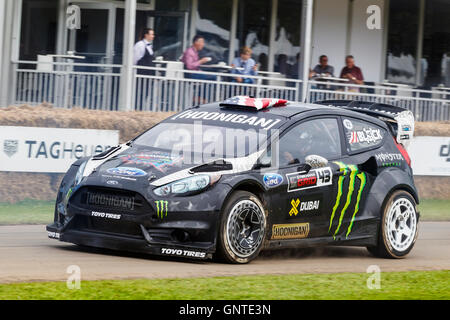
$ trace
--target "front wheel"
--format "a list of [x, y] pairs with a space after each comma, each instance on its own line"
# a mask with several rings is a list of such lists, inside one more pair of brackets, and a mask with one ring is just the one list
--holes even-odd
[[221, 220], [218, 238], [216, 257], [223, 261], [230, 263], [238, 263], [242, 264], [247, 263], [257, 257], [263, 245], [266, 232], [266, 215], [262, 203], [254, 194], [244, 191], [237, 191], [231, 195], [224, 208]]
[[383, 213], [377, 247], [368, 247], [369, 252], [376, 256], [388, 258], [404, 258], [412, 249], [418, 236], [418, 215], [414, 198], [407, 191], [395, 191], [389, 198], [383, 208]]

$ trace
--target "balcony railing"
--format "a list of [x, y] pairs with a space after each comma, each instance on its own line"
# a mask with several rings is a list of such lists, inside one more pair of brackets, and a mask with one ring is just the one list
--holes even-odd
[[[254, 76], [244, 76], [254, 83], [240, 83], [232, 80], [237, 77], [229, 73], [216, 72], [188, 71], [181, 68], [176, 69], [135, 67], [132, 88], [133, 96], [131, 110], [146, 111], [179, 111], [200, 104], [223, 100], [228, 97], [238, 95], [248, 95], [258, 97], [274, 97], [301, 102], [302, 80], [284, 78], [280, 75]], [[121, 65], [69, 63], [51, 63], [51, 68], [41, 69], [36, 61], [19, 61], [13, 78], [14, 90], [14, 104], [36, 104], [47, 102], [59, 107], [67, 108], [78, 107], [90, 109], [111, 110], [119, 110], [119, 94], [121, 87]], [[437, 121], [450, 120], [450, 92], [422, 90], [402, 87], [396, 88], [379, 85], [359, 85], [330, 82], [308, 81], [307, 101], [312, 102], [320, 100], [340, 99], [369, 101], [391, 104], [409, 109], [414, 113], [418, 121]], [[195, 79], [200, 76], [204, 79]]]

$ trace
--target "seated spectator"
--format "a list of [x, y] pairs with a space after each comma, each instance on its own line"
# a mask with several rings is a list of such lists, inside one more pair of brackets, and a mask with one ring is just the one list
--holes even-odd
[[[242, 75], [243, 76], [248, 75], [255, 76], [258, 74], [257, 71], [258, 66], [255, 62], [251, 57], [252, 51], [250, 48], [245, 46], [246, 47], [241, 48], [240, 52], [240, 56], [233, 59], [231, 66], [233, 68], [231, 72], [234, 74]], [[232, 79], [233, 82], [246, 83], [250, 84], [254, 82], [252, 78], [236, 77]], [[240, 68], [244, 70], [235, 69]]]
[[[199, 58], [199, 53], [204, 47], [205, 43], [203, 37], [197, 34], [193, 39], [193, 45], [186, 50], [180, 60], [184, 63], [185, 69], [193, 71], [201, 71], [199, 66], [211, 61], [210, 57]], [[186, 73], [185, 77], [193, 79], [210, 80], [215, 80], [215, 76], [203, 74]]]
[[[352, 55], [348, 55], [350, 56], [347, 56], [345, 62], [346, 62], [346, 66], [342, 69], [340, 76], [341, 78], [348, 79], [350, 83], [357, 84], [361, 85], [364, 84], [364, 78], [361, 69], [355, 65], [354, 58]], [[349, 88], [349, 90], [357, 92], [359, 92], [359, 88], [355, 87], [351, 88]]]
[[316, 65], [312, 71], [310, 71], [310, 75], [309, 78], [320, 77], [324, 75], [334, 77], [334, 67], [328, 64], [328, 57], [325, 55], [321, 55], [319, 59], [319, 64]]

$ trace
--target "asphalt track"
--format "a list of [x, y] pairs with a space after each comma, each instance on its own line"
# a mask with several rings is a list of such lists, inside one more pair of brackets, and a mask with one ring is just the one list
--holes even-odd
[[329, 247], [308, 249], [269, 251], [248, 265], [236, 265], [220, 264], [209, 261], [196, 262], [159, 257], [122, 253], [107, 250], [87, 249], [49, 239], [44, 226], [0, 226], [0, 282], [18, 282], [68, 280], [67, 268], [72, 265], [80, 266], [82, 280], [194, 277], [305, 273], [366, 272], [369, 266], [378, 265], [382, 271], [437, 270], [450, 270], [450, 222], [421, 222], [419, 236], [414, 249], [408, 257], [400, 260], [380, 259], [370, 256], [365, 248], [341, 247]]

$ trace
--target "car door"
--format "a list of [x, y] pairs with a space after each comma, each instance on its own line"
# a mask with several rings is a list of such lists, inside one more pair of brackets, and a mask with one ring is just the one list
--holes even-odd
[[377, 173], [377, 159], [380, 154], [379, 150], [388, 134], [386, 130], [373, 123], [352, 117], [341, 117], [341, 126], [343, 133], [344, 157], [338, 161], [332, 163], [335, 181], [333, 190], [330, 196], [331, 203], [329, 211], [329, 229], [328, 233], [335, 240], [346, 240], [350, 239], [352, 235], [358, 234], [357, 230], [365, 225], [364, 217], [362, 215], [366, 199], [373, 181]]
[[[336, 176], [339, 172], [338, 167], [332, 162], [341, 160], [342, 154], [342, 142], [340, 132], [339, 117], [318, 117], [301, 121], [292, 126], [281, 135], [276, 151], [272, 147], [272, 154], [278, 154], [279, 173], [283, 178], [283, 182], [276, 190], [272, 196], [272, 202], [277, 209], [271, 217], [272, 225], [272, 240], [312, 238], [326, 236], [328, 232], [328, 224], [332, 202], [330, 196], [337, 187]], [[318, 155], [329, 161], [324, 167], [308, 169], [305, 158], [310, 155]]]

